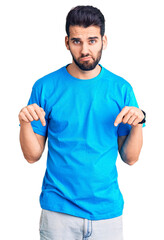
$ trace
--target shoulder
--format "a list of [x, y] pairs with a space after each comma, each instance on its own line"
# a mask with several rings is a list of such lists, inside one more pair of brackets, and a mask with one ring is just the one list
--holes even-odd
[[44, 76], [39, 79], [33, 84], [33, 88], [37, 89], [38, 90], [43, 90], [44, 88], [49, 89], [50, 89], [57, 83], [58, 79], [62, 76], [64, 67], [61, 67], [61, 68]]
[[128, 92], [134, 91], [133, 90], [133, 89], [130, 83], [122, 77], [118, 75], [103, 67], [104, 74], [104, 78], [106, 83], [110, 88], [110, 90], [111, 88], [113, 93], [115, 93], [116, 92], [124, 95], [125, 94]]
[[113, 84], [121, 86], [125, 86], [124, 85], [131, 88], [131, 84], [126, 80], [122, 77], [118, 75], [103, 67], [104, 73], [105, 78], [109, 80], [107, 81], [111, 81]]

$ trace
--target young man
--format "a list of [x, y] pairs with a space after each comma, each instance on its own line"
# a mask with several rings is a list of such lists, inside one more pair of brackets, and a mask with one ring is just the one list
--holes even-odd
[[105, 20], [100, 10], [91, 6], [77, 6], [68, 13], [66, 21], [66, 29], [67, 35], [65, 39], [66, 46], [73, 58], [73, 62], [38, 80], [34, 85], [28, 105], [19, 112], [20, 127], [20, 142], [24, 156], [29, 163], [33, 163], [39, 160], [43, 152], [46, 140], [48, 136], [48, 148], [47, 169], [44, 177], [40, 202], [42, 209], [40, 225], [40, 233], [41, 239], [68, 240], [92, 239], [97, 240], [123, 240], [122, 229], [123, 198], [118, 186], [117, 177], [116, 161], [118, 152], [125, 163], [132, 165], [138, 160], [142, 144], [142, 128], [144, 120], [144, 112], [139, 109], [132, 87], [127, 81], [109, 71], [99, 64], [103, 50], [107, 45], [107, 38], [104, 34], [105, 30]]

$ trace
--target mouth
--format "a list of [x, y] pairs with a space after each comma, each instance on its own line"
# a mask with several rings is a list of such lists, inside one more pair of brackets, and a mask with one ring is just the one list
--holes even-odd
[[79, 59], [82, 61], [87, 61], [91, 60], [91, 57], [84, 57]]

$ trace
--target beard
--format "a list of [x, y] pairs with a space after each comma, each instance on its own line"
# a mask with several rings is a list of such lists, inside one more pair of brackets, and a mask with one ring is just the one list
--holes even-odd
[[[80, 58], [76, 59], [72, 53], [70, 49], [70, 51], [73, 58], [73, 60], [78, 67], [82, 70], [84, 71], [88, 71], [92, 70], [96, 67], [100, 60], [102, 55], [103, 45], [102, 43], [102, 46], [98, 53], [96, 58], [94, 58], [88, 54], [86, 55], [82, 54]], [[91, 62], [90, 64], [89, 61], [86, 61], [82, 63], [80, 61], [81, 58], [87, 57], [90, 56], [93, 60], [92, 64]]]

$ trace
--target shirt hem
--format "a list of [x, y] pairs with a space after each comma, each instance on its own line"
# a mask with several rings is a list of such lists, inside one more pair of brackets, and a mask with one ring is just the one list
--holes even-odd
[[44, 136], [46, 136], [46, 134], [32, 126], [34, 133]]
[[56, 212], [62, 213], [70, 215], [81, 218], [91, 220], [103, 220], [115, 218], [121, 216], [122, 216], [123, 212], [123, 209], [115, 213], [105, 214], [104, 214], [100, 216], [101, 215], [96, 215], [92, 216], [88, 214], [79, 214], [75, 212], [71, 212], [64, 209], [54, 208], [47, 206], [43, 204], [41, 204], [41, 208], [45, 210]]

